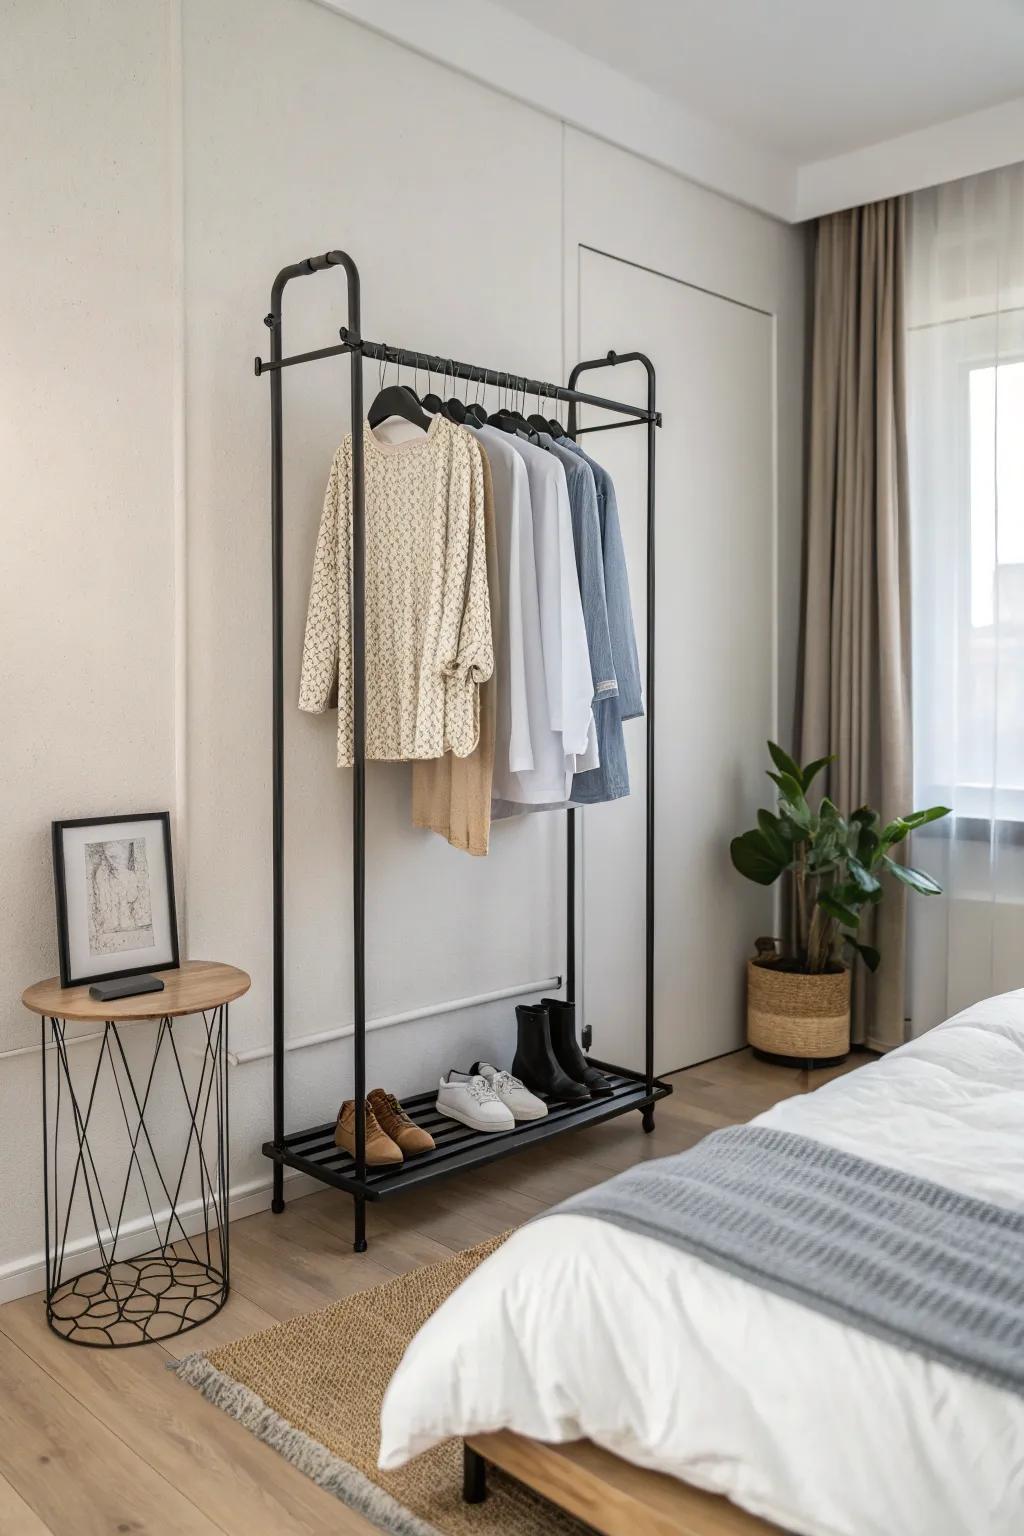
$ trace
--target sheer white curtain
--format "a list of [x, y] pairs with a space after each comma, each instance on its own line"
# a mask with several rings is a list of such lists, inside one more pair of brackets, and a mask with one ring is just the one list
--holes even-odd
[[907, 371], [912, 553], [915, 806], [941, 802], [953, 808], [955, 816], [916, 836], [912, 861], [934, 873], [946, 889], [943, 898], [916, 897], [910, 902], [909, 992], [912, 1032], [917, 1034], [980, 997], [1024, 985], [1024, 164], [913, 194], [910, 205], [907, 281]]

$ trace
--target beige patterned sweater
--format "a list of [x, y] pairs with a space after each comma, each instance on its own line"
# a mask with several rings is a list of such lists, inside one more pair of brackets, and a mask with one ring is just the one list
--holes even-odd
[[[486, 563], [482, 469], [474, 438], [464, 429], [437, 414], [424, 437], [396, 444], [380, 442], [364, 423], [366, 538], [366, 757], [375, 759], [406, 760], [439, 758], [449, 749], [459, 758], [474, 752], [480, 729], [479, 686], [493, 671], [493, 647]], [[338, 697], [338, 766], [353, 763], [351, 606], [352, 444], [348, 433], [331, 466], [315, 553], [302, 660], [299, 708], [321, 714]]]

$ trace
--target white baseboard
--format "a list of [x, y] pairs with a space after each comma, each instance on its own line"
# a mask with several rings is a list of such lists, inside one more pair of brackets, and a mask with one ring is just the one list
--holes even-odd
[[[0, 1267], [0, 1304], [43, 1291], [46, 1284], [45, 1257], [40, 1251]], [[270, 1208], [272, 1193], [272, 1178], [255, 1179], [232, 1189], [229, 1201], [229, 1218], [233, 1222]], [[93, 1235], [68, 1243], [65, 1252], [64, 1277], [68, 1278], [98, 1265], [103, 1261]], [[118, 1258], [127, 1258], [153, 1247], [153, 1228], [147, 1212], [145, 1217], [123, 1224], [118, 1248]], [[307, 1175], [286, 1169], [284, 1174], [288, 1200], [292, 1200], [328, 1187]], [[203, 1226], [200, 1200], [185, 1202], [179, 1209], [181, 1225], [187, 1235], [192, 1236], [201, 1231]], [[166, 1224], [169, 1211], [157, 1212], [157, 1225]], [[172, 1239], [182, 1233], [176, 1224]]]

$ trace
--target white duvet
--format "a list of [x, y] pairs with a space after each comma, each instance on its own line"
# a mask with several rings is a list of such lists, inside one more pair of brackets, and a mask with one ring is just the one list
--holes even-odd
[[[1024, 1536], [1024, 1399], [880, 1341], [661, 1244], [588, 1217], [547, 1217], [518, 1231], [448, 1299], [414, 1339], [388, 1389], [382, 1411], [381, 1467], [394, 1467], [446, 1437], [505, 1428], [552, 1443], [586, 1437], [636, 1463], [656, 1468], [720, 1494], [802, 1536]], [[757, 1122], [778, 1126], [1011, 1207], [1024, 1207], [1024, 990], [988, 1000], [872, 1065], [774, 1107]]]

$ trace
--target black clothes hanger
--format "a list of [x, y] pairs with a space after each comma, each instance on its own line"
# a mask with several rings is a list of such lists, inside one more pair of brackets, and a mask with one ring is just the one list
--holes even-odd
[[[533, 429], [518, 405], [518, 395], [513, 400], [513, 405], [506, 413], [512, 425], [513, 430], [521, 432], [528, 437], [535, 440]], [[524, 387], [524, 404], [525, 402], [525, 384]]]
[[[471, 419], [478, 425], [484, 425], [487, 420], [486, 408], [480, 398], [481, 382], [478, 378], [474, 401], [471, 405], [467, 405], [466, 414], [467, 422]], [[467, 382], [467, 399], [468, 397], [468, 380]]]
[[557, 417], [551, 417], [548, 422], [548, 429], [555, 442], [564, 439], [567, 435], [560, 422]]
[[399, 382], [390, 386], [384, 385], [387, 362], [386, 357], [382, 362], [379, 380], [380, 388], [367, 413], [367, 420], [371, 429], [379, 425], [390, 416], [399, 416], [425, 431], [429, 430], [430, 418], [423, 410], [419, 401], [413, 390]]
[[[448, 366], [451, 370], [451, 396], [445, 403], [444, 409], [447, 418], [459, 424], [464, 424], [467, 418], [467, 406], [464, 400], [458, 399], [456, 391], [456, 376], [453, 362], [449, 362]], [[467, 395], [468, 393], [468, 378], [467, 380]]]
[[[507, 403], [487, 419], [488, 423], [512, 435], [520, 435], [540, 447], [539, 441], [536, 434], [519, 409]], [[506, 375], [506, 388], [511, 390], [511, 376]]]
[[529, 426], [539, 433], [541, 432], [551, 435], [554, 439], [562, 435], [560, 425], [556, 433], [551, 422], [540, 413], [541, 390], [538, 385], [537, 394], [537, 411], [527, 418]]
[[424, 362], [427, 374], [428, 392], [422, 399], [422, 408], [433, 415], [443, 414], [444, 402], [438, 394], [432, 389], [432, 373], [428, 357]]
[[[511, 421], [509, 412], [504, 402], [504, 394], [507, 384], [500, 384], [499, 389], [499, 404], [495, 411], [486, 418], [486, 424], [508, 433], [513, 433], [515, 428]], [[505, 375], [506, 382], [509, 375]]]
[[431, 419], [429, 415], [423, 411], [418, 400], [409, 388], [403, 385], [394, 385], [381, 390], [371, 405], [367, 418], [370, 427], [375, 428], [389, 417], [396, 416], [401, 417], [425, 431], [429, 430]]

